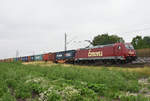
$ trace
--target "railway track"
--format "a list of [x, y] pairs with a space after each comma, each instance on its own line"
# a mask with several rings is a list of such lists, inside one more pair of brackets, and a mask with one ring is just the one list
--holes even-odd
[[146, 65], [143, 63], [137, 63], [135, 64], [131, 63], [129, 63], [127, 64], [114, 65], [111, 66], [115, 67], [127, 67], [134, 68], [141, 67], [142, 68]]
[[137, 67], [144, 67], [146, 63], [144, 60], [145, 59], [137, 58], [136, 60], [131, 62], [132, 63], [123, 64], [120, 66], [125, 67], [134, 67], [132, 68]]
[[143, 60], [145, 59], [137, 58], [136, 60], [130, 63], [121, 64], [117, 63], [119, 64], [108, 64], [110, 63], [106, 64], [99, 63], [93, 64], [79, 64], [77, 65], [81, 65], [84, 66], [82, 65], [88, 66], [86, 65], [91, 66], [98, 66], [111, 67], [124, 67], [135, 68], [139, 67], [143, 68], [145, 65], [149, 64], [150, 66], [150, 63], [148, 63], [145, 61]]

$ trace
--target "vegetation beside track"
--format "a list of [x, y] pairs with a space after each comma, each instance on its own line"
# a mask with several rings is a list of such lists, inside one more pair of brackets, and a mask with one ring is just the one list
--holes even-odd
[[0, 63], [0, 101], [56, 101], [113, 101], [111, 100], [120, 101], [149, 101], [150, 99], [149, 95], [150, 83], [149, 85], [150, 80], [149, 76], [150, 76], [149, 72], [147, 72], [150, 68], [147, 67], [143, 68], [130, 68], [132, 69], [124, 68], [116, 68], [94, 67], [66, 65], [62, 65], [56, 64], [51, 65], [43, 63], [37, 64], [32, 64], [24, 65], [20, 63]]

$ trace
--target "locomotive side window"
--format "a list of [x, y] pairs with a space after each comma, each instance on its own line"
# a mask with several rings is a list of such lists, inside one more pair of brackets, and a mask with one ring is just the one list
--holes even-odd
[[118, 50], [121, 50], [121, 46], [118, 46]]

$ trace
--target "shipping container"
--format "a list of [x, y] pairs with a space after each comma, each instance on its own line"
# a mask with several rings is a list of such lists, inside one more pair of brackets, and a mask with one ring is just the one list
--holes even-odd
[[56, 53], [49, 53], [49, 61], [55, 62], [56, 60]]
[[28, 56], [23, 56], [25, 57], [21, 57], [21, 61], [26, 62], [28, 62]]
[[5, 59], [5, 62], [9, 62], [9, 59]]
[[65, 52], [63, 51], [61, 52], [56, 52], [56, 61], [59, 60], [64, 60], [65, 58]]
[[12, 62], [12, 58], [8, 58], [7, 60], [6, 58], [6, 62]]
[[35, 61], [42, 61], [43, 59], [43, 55], [35, 55], [34, 57]]
[[49, 61], [49, 53], [45, 53], [47, 54], [43, 54], [43, 61]]
[[10, 58], [10, 62], [13, 62], [13, 58]]
[[50, 61], [55, 62], [55, 60], [56, 54], [54, 53], [45, 53], [47, 54], [43, 54], [43, 61]]
[[4, 62], [4, 59], [2, 59], [1, 62]]
[[9, 61], [7, 62], [11, 62], [11, 59], [10, 58], [6, 59]]
[[13, 62], [16, 62], [16, 58], [13, 58]]
[[31, 60], [31, 56], [28, 56], [28, 62], [32, 61]]
[[30, 61], [35, 61], [35, 56], [30, 56]]
[[34, 61], [34, 56], [28, 56], [28, 62]]
[[2, 60], [5, 62], [6, 62], [6, 59]]
[[8, 59], [5, 59], [5, 62], [8, 62]]
[[77, 51], [74, 50], [67, 50], [69, 51], [56, 52], [56, 61], [59, 62], [60, 61], [61, 62], [65, 62], [74, 61], [75, 56], [75, 52]]
[[2, 60], [5, 62], [6, 62], [6, 59]]

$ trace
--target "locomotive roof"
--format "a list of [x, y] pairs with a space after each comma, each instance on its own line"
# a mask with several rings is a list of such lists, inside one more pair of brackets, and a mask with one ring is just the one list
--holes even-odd
[[89, 49], [98, 48], [102, 48], [108, 46], [113, 46], [115, 44], [109, 44], [105, 45], [99, 45], [86, 48], [80, 48], [81, 50], [84, 49]]

